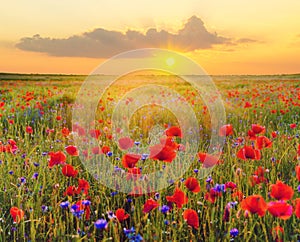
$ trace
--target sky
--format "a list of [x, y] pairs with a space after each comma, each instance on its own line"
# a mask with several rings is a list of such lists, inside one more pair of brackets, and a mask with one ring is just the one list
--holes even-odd
[[80, 74], [89, 74], [102, 63], [117, 54], [127, 51], [142, 48], [161, 48], [176, 51], [194, 60], [209, 74], [215, 75], [224, 74], [271, 74], [300, 73], [300, 0], [278, 0], [268, 1], [254, 0], [250, 1], [232, 0], [187, 0], [183, 1], [157, 0], [148, 1], [134, 0], [123, 1], [77, 0], [53, 0], [33, 1], [2, 0], [0, 14], [0, 72]]

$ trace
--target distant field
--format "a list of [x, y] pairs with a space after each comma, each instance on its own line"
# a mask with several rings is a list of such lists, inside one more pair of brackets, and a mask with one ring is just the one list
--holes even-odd
[[[77, 93], [87, 76], [65, 75], [9, 74], [0, 72], [0, 177], [0, 237], [2, 241], [293, 241], [300, 241], [300, 74], [291, 75], [239, 76], [212, 76], [217, 89], [210, 100], [203, 100], [195, 88], [178, 77], [154, 75], [131, 75], [119, 79], [108, 90], [92, 89], [87, 91], [92, 98], [103, 92], [92, 123], [84, 126], [72, 122], [72, 111], [80, 108], [83, 120], [89, 115], [87, 109], [76, 102]], [[178, 112], [184, 114], [180, 107], [191, 107], [198, 121], [198, 127], [189, 127], [199, 131], [199, 143], [188, 142], [183, 146], [182, 128], [175, 113], [162, 106], [168, 98], [173, 99]], [[131, 115], [127, 115], [126, 105], [138, 105], [146, 94], [137, 92], [141, 96], [126, 96], [127, 92], [152, 83], [175, 91], [183, 98], [174, 98], [173, 94], [163, 89], [155, 94], [155, 103], [142, 106]], [[176, 163], [176, 169], [180, 170], [191, 161], [189, 169], [176, 180], [168, 179], [169, 186], [161, 190], [144, 194], [139, 189], [148, 182], [149, 190], [156, 185], [148, 181], [148, 173], [155, 171], [164, 175], [172, 172], [172, 164]], [[113, 165], [115, 173], [110, 174], [110, 179], [116, 174], [124, 174], [124, 180], [133, 185], [128, 193], [108, 188], [94, 179], [105, 175], [106, 167], [100, 165], [105, 158]], [[226, 121], [219, 130], [213, 130], [210, 120], [213, 115], [207, 107], [207, 102], [213, 103], [219, 94], [222, 98], [226, 116]], [[113, 118], [113, 113], [117, 105], [125, 102], [121, 113], [129, 124], [129, 135], [125, 135]], [[214, 133], [225, 143], [222, 151], [215, 147], [213, 153], [207, 153], [211, 147], [210, 139]], [[93, 172], [85, 168], [88, 162], [93, 163], [95, 168]], [[201, 171], [209, 169], [204, 179], [198, 178]], [[187, 153], [191, 147], [197, 149], [192, 158]], [[115, 77], [102, 75], [98, 79], [105, 81]], [[205, 88], [199, 92], [206, 92]]]

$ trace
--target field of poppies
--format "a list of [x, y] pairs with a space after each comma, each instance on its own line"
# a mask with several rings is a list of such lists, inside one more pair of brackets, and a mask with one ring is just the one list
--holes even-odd
[[[140, 190], [139, 183], [147, 180], [147, 174], [154, 170], [163, 173], [171, 172], [167, 169], [178, 158], [184, 163], [186, 148], [182, 143], [183, 132], [176, 118], [171, 112], [156, 105], [147, 105], [138, 110], [130, 117], [130, 135], [122, 135], [122, 128], [114, 126], [111, 114], [117, 102], [131, 87], [121, 80], [119, 84], [107, 91], [99, 102], [93, 128], [89, 129], [72, 122], [72, 110], [78, 107], [75, 100], [84, 76], [62, 76], [6, 75], [2, 74], [0, 83], [0, 241], [300, 241], [300, 76], [235, 76], [213, 77], [224, 104], [226, 112], [226, 123], [218, 130], [213, 131], [224, 140], [224, 148], [213, 153], [207, 153], [211, 135], [210, 114], [205, 104], [194, 89], [183, 82], [173, 82], [171, 77], [160, 76], [162, 83], [182, 95], [182, 100], [190, 105], [199, 121], [200, 143], [189, 170], [176, 180], [168, 180], [168, 186], [161, 190], [145, 193]], [[134, 184], [130, 192], [126, 193], [101, 185], [93, 174], [86, 169], [84, 162], [92, 161], [97, 165], [104, 157], [114, 165], [115, 174], [125, 174], [125, 180]], [[164, 129], [160, 136], [152, 137], [149, 131], [158, 125]], [[89, 144], [88, 148], [83, 150], [77, 146], [76, 139]], [[200, 179], [201, 169], [210, 169], [209, 174]], [[139, 101], [128, 97], [127, 103]], [[147, 80], [155, 79], [157, 85], [158, 79], [150, 75]], [[162, 91], [161, 96], [165, 98], [169, 94]], [[132, 87], [138, 83], [133, 80]]]

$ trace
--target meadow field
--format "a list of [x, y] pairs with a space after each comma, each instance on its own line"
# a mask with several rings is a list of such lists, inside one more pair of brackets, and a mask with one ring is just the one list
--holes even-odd
[[[210, 113], [205, 102], [193, 87], [181, 80], [168, 76], [148, 76], [139, 84], [140, 76], [132, 76], [122, 79], [105, 91], [97, 107], [93, 128], [84, 127], [72, 122], [72, 111], [79, 106], [75, 99], [86, 76], [70, 75], [27, 75], [2, 73], [0, 79], [0, 241], [300, 241], [300, 75], [254, 76], [212, 76], [226, 111], [226, 123], [218, 130], [211, 130]], [[188, 170], [176, 180], [168, 179], [168, 186], [156, 192], [150, 189], [147, 193], [140, 191], [139, 183], [147, 181], [147, 174], [153, 171], [168, 173], [172, 164], [179, 159], [179, 165], [187, 162], [186, 147], [181, 142], [183, 138], [180, 124], [172, 112], [158, 105], [144, 105], [129, 117], [129, 135], [122, 136], [122, 129], [114, 122], [112, 113], [118, 101], [130, 90], [151, 82], [174, 90], [182, 96], [181, 101], [187, 103], [192, 108], [199, 123], [199, 142]], [[125, 180], [134, 185], [128, 193], [107, 187], [99, 182], [96, 176], [105, 176], [105, 168], [100, 164], [105, 157], [114, 165], [114, 172], [125, 174]], [[212, 131], [224, 141], [223, 149], [207, 154]], [[85, 161], [95, 164], [95, 175], [86, 169]], [[141, 98], [126, 98], [125, 103], [139, 102]], [[158, 94], [162, 99], [168, 97], [168, 92], [163, 91]], [[210, 170], [204, 177], [198, 176], [204, 168]], [[97, 95], [102, 90], [94, 90], [91, 96]], [[86, 142], [86, 150], [77, 146]], [[155, 137], [150, 136], [158, 126]], [[82, 109], [83, 118], [87, 115]], [[111, 173], [109, 179], [114, 179]]]

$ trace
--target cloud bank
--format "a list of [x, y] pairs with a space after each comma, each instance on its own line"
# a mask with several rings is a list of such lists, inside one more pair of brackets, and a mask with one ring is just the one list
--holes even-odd
[[192, 16], [178, 32], [174, 34], [164, 30], [159, 31], [154, 28], [149, 28], [145, 34], [138, 31], [129, 30], [125, 33], [98, 28], [90, 32], [86, 32], [80, 35], [76, 35], [66, 38], [44, 38], [37, 34], [32, 37], [26, 37], [21, 39], [16, 45], [16, 47], [22, 50], [35, 52], [46, 53], [51, 56], [72, 57], [108, 58], [122, 52], [140, 48], [173, 48], [181, 50], [183, 52], [188, 52], [201, 49], [207, 49], [211, 48], [215, 45], [234, 45], [240, 42], [252, 42], [256, 40], [242, 39], [235, 41], [230, 38], [220, 36], [216, 33], [212, 33], [207, 30], [202, 20], [196, 16]]

